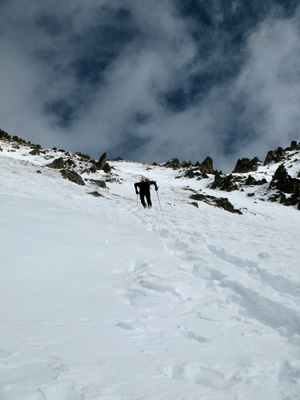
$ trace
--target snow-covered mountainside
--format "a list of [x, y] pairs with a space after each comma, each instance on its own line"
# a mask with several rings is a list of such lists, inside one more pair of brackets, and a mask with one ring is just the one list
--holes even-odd
[[[0, 267], [1, 271], [0, 304], [1, 333], [0, 354], [0, 398], [6, 400], [69, 400], [90, 399], [113, 400], [246, 400], [261, 399], [284, 400], [299, 399], [300, 379], [300, 280], [299, 257], [300, 216], [297, 195], [300, 166], [299, 145], [292, 143], [291, 147], [270, 153], [263, 164], [257, 160], [239, 160], [233, 174], [226, 175], [213, 171], [212, 160], [208, 159], [201, 164], [194, 165], [173, 160], [163, 165], [140, 164], [122, 160], [94, 160], [83, 154], [54, 149], [45, 150], [20, 140], [2, 136], [0, 143]], [[158, 192], [151, 190], [153, 209], [142, 209], [133, 187], [142, 174], [158, 183]]]

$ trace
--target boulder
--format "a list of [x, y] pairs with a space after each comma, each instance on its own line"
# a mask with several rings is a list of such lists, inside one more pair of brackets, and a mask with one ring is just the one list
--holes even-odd
[[105, 181], [101, 180], [98, 180], [90, 179], [90, 182], [98, 187], [102, 188], [106, 188], [107, 187]]
[[109, 173], [111, 172], [111, 166], [108, 164], [110, 163], [106, 163], [103, 168], [103, 171], [108, 174]]
[[292, 141], [290, 146], [290, 150], [296, 150], [297, 148], [297, 142], [296, 141]]
[[82, 186], [86, 184], [84, 182], [83, 180], [79, 174], [74, 171], [72, 171], [65, 169], [63, 169], [59, 172], [61, 172], [63, 178], [66, 179], [70, 180], [70, 181]]
[[52, 163], [45, 165], [47, 166], [54, 169], [61, 169], [65, 168], [65, 163], [62, 157], [55, 159]]
[[95, 197], [103, 197], [101, 194], [96, 191], [92, 191], [94, 192], [90, 192], [87, 194], [93, 195]]
[[103, 153], [99, 160], [96, 164], [97, 168], [101, 170], [103, 170], [107, 162], [107, 153], [105, 153], [107, 152]]
[[40, 149], [41, 148], [38, 147], [34, 148], [31, 152], [30, 150], [29, 154], [34, 155], [40, 155]]
[[111, 168], [109, 164], [107, 162], [107, 152], [103, 153], [99, 160], [96, 164], [96, 169], [101, 170], [102, 170], [106, 173], [110, 173], [111, 172]]

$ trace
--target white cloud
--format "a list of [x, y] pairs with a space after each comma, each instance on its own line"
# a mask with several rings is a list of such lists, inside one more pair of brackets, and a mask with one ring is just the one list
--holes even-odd
[[[83, 6], [81, 1], [54, 2], [46, 5], [39, 1], [31, 1], [28, 6], [20, 8], [17, 1], [7, 2], [2, 14], [4, 20], [1, 24], [0, 48], [2, 59], [0, 66], [1, 75], [0, 114], [1, 128], [44, 146], [56, 146], [90, 153], [94, 156], [119, 147], [129, 133], [141, 139], [147, 139], [147, 144], [136, 151], [132, 150], [131, 156], [142, 161], [165, 161], [172, 157], [201, 162], [207, 155], [212, 156], [218, 169], [231, 168], [238, 157], [263, 157], [270, 148], [287, 145], [291, 139], [299, 140], [300, 66], [299, 13], [292, 18], [285, 18], [271, 14], [250, 33], [243, 52], [244, 60], [240, 72], [230, 75], [227, 81], [217, 79], [201, 96], [195, 96], [188, 106], [177, 111], [166, 106], [162, 100], [161, 94], [179, 86], [185, 94], [193, 89], [190, 78], [192, 74], [221, 70], [224, 65], [233, 72], [236, 68], [236, 55], [224, 52], [224, 31], [215, 31], [212, 39], [213, 49], [204, 55], [200, 52], [192, 33], [197, 23], [190, 18], [182, 18], [171, 0], [160, 1], [154, 7], [152, 1], [101, 1], [102, 6], [118, 8], [122, 7], [130, 10], [130, 23], [135, 31], [134, 39], [120, 47], [107, 68], [103, 70], [101, 82], [93, 86], [75, 76], [71, 64], [90, 44], [85, 35], [91, 34], [90, 29], [100, 23], [106, 23], [107, 11], [99, 9], [100, 1], [92, 0], [86, 1]], [[76, 121], [69, 130], [53, 125], [53, 116], [43, 113], [43, 105], [60, 96], [67, 98], [75, 93], [82, 101], [78, 108]], [[49, 35], [43, 28], [38, 29], [33, 22], [39, 15], [49, 15], [57, 22], [58, 34]], [[139, 113], [145, 116], [144, 124], [139, 124], [134, 117]], [[222, 20], [218, 7], [215, 21]], [[118, 28], [118, 21], [112, 19], [109, 23]], [[50, 22], [49, 29], [54, 29], [55, 25]], [[106, 44], [109, 51], [109, 40]]]

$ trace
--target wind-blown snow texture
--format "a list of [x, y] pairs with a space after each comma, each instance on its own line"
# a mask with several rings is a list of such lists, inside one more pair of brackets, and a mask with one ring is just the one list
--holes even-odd
[[[120, 182], [107, 183], [108, 189], [101, 189], [102, 197], [97, 198], [87, 194], [95, 189], [90, 184], [79, 186], [62, 178], [58, 171], [43, 166], [50, 161], [40, 156], [31, 156], [24, 146], [12, 153], [9, 143], [1, 143], [3, 150], [0, 154], [0, 259], [1, 263], [0, 298], [1, 333], [0, 356], [0, 400], [85, 400], [90, 399], [113, 400], [268, 400], [299, 399], [300, 381], [300, 247], [300, 214], [298, 210], [275, 203], [256, 201], [240, 192], [225, 193], [233, 205], [243, 210], [243, 215], [232, 214], [199, 201], [199, 208], [191, 206], [187, 187], [215, 195], [216, 191], [206, 189], [207, 182], [190, 179], [175, 179], [179, 172], [157, 166], [120, 161], [110, 162]], [[152, 191], [153, 209], [145, 210], [138, 204], [133, 185], [143, 174], [158, 182], [162, 210], [160, 210], [156, 193]], [[98, 172], [98, 179], [105, 176], [104, 172]]]

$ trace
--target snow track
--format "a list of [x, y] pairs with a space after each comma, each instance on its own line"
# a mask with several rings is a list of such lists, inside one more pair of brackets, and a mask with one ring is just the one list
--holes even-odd
[[[0, 396], [1, 400], [220, 400], [248, 400], [259, 399], [286, 400], [299, 399], [300, 377], [300, 332], [299, 211], [272, 204], [243, 203], [244, 215], [234, 215], [202, 203], [196, 208], [189, 205], [184, 187], [188, 181], [174, 180], [174, 171], [155, 168], [148, 172], [146, 165], [127, 163], [114, 164], [124, 183], [110, 184], [103, 197], [95, 198], [86, 194], [91, 190], [62, 180], [56, 171], [45, 169], [37, 175], [35, 165], [6, 158], [1, 158], [0, 214], [1, 303]], [[153, 192], [153, 210], [143, 209], [136, 202], [133, 186], [134, 178], [147, 173], [160, 184], [161, 212]], [[230, 201], [237, 203], [242, 199], [232, 197]], [[196, 188], [199, 182], [188, 182]]]

